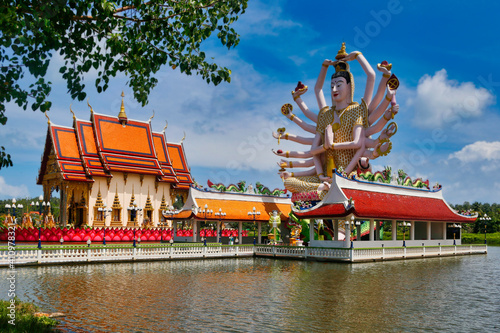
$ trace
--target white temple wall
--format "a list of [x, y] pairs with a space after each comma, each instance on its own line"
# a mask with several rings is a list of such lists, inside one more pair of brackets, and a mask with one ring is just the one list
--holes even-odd
[[[125, 181], [124, 177], [124, 173], [113, 173], [108, 190], [107, 178], [103, 177], [94, 177], [95, 181], [92, 187], [89, 199], [88, 211], [89, 213], [89, 225], [92, 225], [96, 217], [94, 211], [99, 191], [100, 190], [103, 202], [105, 202], [107, 208], [111, 208], [113, 204], [116, 192], [118, 196], [122, 208], [121, 213], [121, 226], [127, 226], [129, 212], [128, 209], [133, 193], [137, 206], [142, 208], [142, 211], [138, 212], [136, 226], [142, 225], [144, 221], [145, 213], [144, 209], [147, 201], [148, 191], [153, 209], [152, 214], [152, 220], [155, 227], [160, 219], [159, 210], [161, 204], [163, 195], [165, 195], [165, 199], [167, 206], [171, 206], [170, 189], [170, 183], [158, 183], [158, 190], [155, 189], [156, 176], [148, 175], [144, 175], [141, 184], [141, 175], [137, 174], [127, 174]], [[111, 213], [108, 213], [104, 223], [109, 226], [111, 222]]]

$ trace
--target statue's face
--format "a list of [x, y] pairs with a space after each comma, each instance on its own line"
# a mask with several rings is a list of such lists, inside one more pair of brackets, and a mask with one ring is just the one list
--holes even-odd
[[350, 96], [350, 86], [343, 77], [337, 77], [332, 79], [331, 84], [331, 90], [332, 98], [335, 102], [340, 103], [338, 102], [346, 101]]

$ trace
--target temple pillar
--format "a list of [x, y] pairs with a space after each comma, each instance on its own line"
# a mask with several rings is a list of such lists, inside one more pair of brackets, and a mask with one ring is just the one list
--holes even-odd
[[261, 235], [262, 223], [259, 222], [258, 225], [258, 244], [259, 244], [263, 243], [261, 241]]
[[238, 227], [238, 238], [239, 244], [242, 244], [242, 223], [244, 222], [240, 221], [239, 220]]
[[395, 241], [397, 240], [397, 222], [396, 220], [392, 220], [392, 231], [391, 229], [392, 235], [392, 240]]
[[371, 219], [369, 221], [369, 229], [370, 227], [369, 236], [369, 241], [374, 241], [374, 221], [375, 220]]
[[431, 222], [429, 221], [427, 222], [426, 223], [427, 234], [426, 237], [427, 235], [427, 240], [431, 240], [432, 231]]
[[415, 240], [415, 221], [410, 221], [411, 225], [410, 226], [410, 240]]
[[447, 239], [447, 224], [448, 223], [444, 222], [442, 224], [443, 232], [442, 230], [443, 235], [442, 239], [445, 240]]
[[334, 220], [334, 240], [337, 241], [339, 240], [339, 220]]
[[216, 237], [216, 241], [218, 244], [221, 240], [220, 239], [220, 235], [221, 229], [220, 231], [221, 223], [219, 220], [217, 223]]
[[60, 193], [60, 209], [61, 223], [64, 228], [67, 224], [67, 190], [66, 186], [62, 185], [61, 184]]
[[193, 242], [197, 242], [198, 240], [198, 225], [199, 221], [193, 219], [191, 223], [192, 223], [193, 236], [192, 239]]

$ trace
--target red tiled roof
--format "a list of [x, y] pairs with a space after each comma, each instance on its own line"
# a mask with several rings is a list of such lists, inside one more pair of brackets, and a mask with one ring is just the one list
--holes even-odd
[[[352, 213], [359, 218], [389, 220], [428, 221], [445, 222], [470, 223], [475, 221], [476, 217], [459, 215], [453, 211], [443, 199], [441, 190], [425, 190], [408, 187], [365, 182], [346, 178], [336, 174], [328, 195], [317, 207], [301, 211], [293, 212], [301, 218], [325, 218], [344, 217]], [[348, 199], [353, 199], [354, 205], [347, 210]]]

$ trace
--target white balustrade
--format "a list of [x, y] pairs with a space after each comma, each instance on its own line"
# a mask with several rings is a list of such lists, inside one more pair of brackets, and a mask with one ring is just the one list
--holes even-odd
[[[487, 253], [487, 245], [471, 245], [449, 246], [374, 248], [353, 248], [296, 247], [264, 245], [248, 246], [229, 246], [171, 245], [165, 246], [140, 246], [135, 248], [115, 246], [101, 247], [88, 247], [36, 249], [20, 249], [15, 251], [15, 258], [14, 265], [50, 263], [77, 262], [164, 259], [205, 258], [219, 258], [241, 256], [266, 256], [329, 260], [350, 261], [357, 261], [395, 259], [482, 253]], [[10, 257], [13, 253], [6, 250], [0, 250], [0, 266], [8, 266]]]

